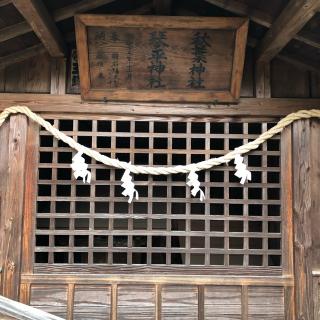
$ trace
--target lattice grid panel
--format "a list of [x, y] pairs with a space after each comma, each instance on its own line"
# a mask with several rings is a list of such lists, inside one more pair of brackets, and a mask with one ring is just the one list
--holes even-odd
[[[35, 264], [79, 264], [94, 265], [98, 264], [115, 265], [160, 265], [222, 267], [277, 267], [281, 266], [281, 219], [280, 196], [280, 136], [275, 137], [244, 158], [253, 175], [252, 182], [242, 186], [234, 175], [234, 163], [199, 173], [199, 179], [207, 197], [204, 202], [192, 197], [186, 183], [186, 175], [160, 176], [134, 175], [134, 180], [141, 199], [129, 205], [126, 198], [122, 196], [121, 179], [124, 170], [110, 169], [87, 158], [92, 175], [91, 185], [73, 179], [70, 164], [74, 152], [62, 142], [56, 140], [42, 129], [40, 133], [38, 192], [35, 233]], [[174, 165], [195, 162], [221, 155], [253, 139], [273, 125], [272, 123], [245, 122], [172, 121], [116, 120], [55, 120], [49, 121], [80, 143], [112, 157], [142, 165]]]

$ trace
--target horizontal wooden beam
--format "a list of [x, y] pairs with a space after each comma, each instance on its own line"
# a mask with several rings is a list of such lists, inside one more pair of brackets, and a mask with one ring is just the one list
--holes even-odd
[[61, 57], [65, 56], [66, 51], [66, 47], [63, 39], [59, 31], [51, 17], [42, 1], [30, 0], [12, 0], [12, 2], [16, 8], [26, 20], [30, 25], [32, 29], [38, 37], [48, 51], [52, 57]]
[[261, 277], [246, 275], [241, 276], [237, 275], [177, 275], [163, 274], [156, 272], [149, 274], [84, 274], [80, 276], [64, 274], [51, 272], [49, 277], [45, 274], [23, 274], [21, 277], [21, 283], [44, 284], [65, 284], [71, 282], [77, 284], [88, 284], [92, 285], [100, 283], [124, 283], [139, 284], [143, 283], [160, 284], [172, 284], [181, 285], [185, 284], [204, 285], [227, 285], [278, 286], [293, 286], [293, 276], [267, 276]]
[[27, 106], [36, 112], [53, 114], [57, 113], [72, 114], [110, 114], [122, 116], [128, 115], [131, 116], [167, 117], [168, 116], [177, 118], [186, 117], [217, 117], [222, 118], [235, 117], [282, 117], [292, 112], [302, 109], [320, 108], [320, 99], [289, 99], [273, 98], [267, 99], [245, 98], [241, 98], [239, 104], [229, 105], [188, 104], [180, 105], [182, 104], [154, 103], [92, 103], [82, 102], [80, 95], [62, 95], [38, 94], [0, 93], [0, 111], [8, 107], [15, 105], [23, 105]]
[[278, 54], [315, 14], [320, 6], [320, 0], [291, 0], [274, 22], [258, 46], [256, 51], [257, 61], [261, 63], [267, 63]]
[[[254, 22], [265, 27], [270, 28], [273, 23], [273, 17], [261, 10], [250, 7], [242, 1], [232, 0], [205, 0], [209, 3], [218, 7], [226, 10], [238, 15], [248, 17]], [[304, 36], [296, 35], [293, 38], [308, 45], [316, 48], [320, 50], [320, 43]]]
[[[70, 18], [76, 14], [76, 13], [80, 13], [88, 11], [96, 8], [100, 6], [105, 5], [114, 1], [115, 0], [83, 0], [77, 3], [55, 10], [53, 13], [53, 21], [58, 22]], [[5, 41], [32, 31], [32, 29], [27, 22], [22, 22], [0, 29], [0, 43]]]

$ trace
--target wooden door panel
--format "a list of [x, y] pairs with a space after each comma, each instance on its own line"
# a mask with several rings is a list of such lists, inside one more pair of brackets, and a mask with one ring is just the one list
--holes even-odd
[[285, 319], [284, 304], [284, 287], [252, 287], [248, 289], [248, 319], [251, 320], [261, 319], [266, 320], [268, 319], [273, 320], [280, 320]]
[[209, 320], [213, 320], [242, 319], [242, 300], [241, 302], [242, 295], [241, 290], [241, 286], [206, 286], [204, 293], [204, 309], [205, 319]]
[[111, 290], [111, 286], [101, 285], [75, 285], [74, 290], [74, 300], [72, 309], [73, 311], [73, 320], [83, 320], [87, 319], [98, 320], [105, 320], [110, 319]]
[[118, 319], [125, 320], [141, 319], [142, 320], [150, 320], [155, 319], [155, 285], [118, 285], [117, 311]]
[[31, 285], [30, 300], [30, 305], [36, 308], [38, 308], [49, 313], [52, 313], [63, 318], [67, 318], [67, 285], [37, 285]]
[[198, 319], [198, 291], [196, 286], [168, 286], [163, 288], [162, 293], [162, 306], [161, 311], [162, 315], [162, 319], [166, 320], [177, 319], [181, 319], [194, 320]]

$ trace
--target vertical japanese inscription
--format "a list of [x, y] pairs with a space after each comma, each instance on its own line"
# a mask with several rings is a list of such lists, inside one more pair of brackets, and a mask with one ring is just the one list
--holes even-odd
[[190, 79], [188, 82], [187, 86], [191, 88], [197, 89], [201, 89], [205, 88], [203, 77], [202, 79], [203, 74], [206, 70], [205, 64], [207, 63], [207, 48], [211, 46], [209, 42], [209, 37], [207, 33], [198, 31], [194, 33], [192, 40], [192, 54], [193, 56], [192, 61], [192, 65], [189, 69]]
[[115, 52], [113, 52], [111, 56], [112, 58], [111, 70], [110, 79], [110, 86], [113, 87], [118, 87], [119, 77], [119, 62], [118, 64], [119, 58], [119, 54]]
[[133, 34], [129, 33], [127, 35], [126, 33], [125, 41], [127, 49], [127, 58], [126, 75], [126, 79], [128, 82], [128, 86], [131, 86], [132, 82], [132, 59], [134, 42], [134, 38]]
[[97, 47], [96, 60], [96, 66], [97, 66], [99, 70], [98, 77], [99, 83], [105, 83], [104, 68], [104, 63], [106, 60], [106, 55], [104, 51], [103, 52], [103, 48], [106, 43], [106, 33], [103, 31], [97, 31], [95, 35], [95, 42]]
[[76, 49], [72, 49], [71, 54], [71, 86], [72, 88], [77, 87], [80, 85], [80, 81], [78, 63], [77, 51]]
[[164, 31], [154, 31], [149, 33], [149, 43], [152, 49], [151, 54], [149, 58], [151, 64], [148, 66], [149, 74], [148, 84], [150, 88], [161, 88], [166, 86], [162, 81], [161, 76], [164, 71], [166, 67], [165, 63], [167, 58], [165, 52], [165, 48], [169, 46], [166, 41], [167, 39], [167, 33]]
[[[118, 87], [119, 83], [119, 53], [114, 51], [113, 53], [112, 51], [111, 57], [112, 63], [111, 61], [110, 80], [110, 86], [113, 87]], [[111, 39], [112, 43], [118, 42], [120, 40], [119, 37], [118, 33], [116, 31], [112, 31], [111, 34]]]

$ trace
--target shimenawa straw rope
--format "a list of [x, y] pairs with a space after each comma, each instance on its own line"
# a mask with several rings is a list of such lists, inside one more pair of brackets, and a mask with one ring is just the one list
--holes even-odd
[[209, 169], [215, 166], [226, 163], [234, 159], [237, 155], [241, 155], [258, 148], [264, 142], [280, 132], [286, 127], [295, 121], [301, 119], [308, 119], [313, 117], [320, 118], [320, 109], [302, 110], [288, 115], [279, 121], [274, 127], [263, 133], [256, 139], [239, 147], [223, 156], [206, 160], [196, 163], [166, 167], [138, 166], [103, 155], [96, 151], [86, 147], [78, 143], [73, 139], [57, 129], [48, 122], [25, 106], [13, 106], [5, 109], [0, 115], [0, 127], [11, 114], [23, 114], [43, 127], [56, 138], [61, 140], [72, 148], [108, 166], [123, 169], [129, 169], [131, 173], [140, 174], [163, 175], [182, 173], [188, 173], [192, 171], [197, 171]]

